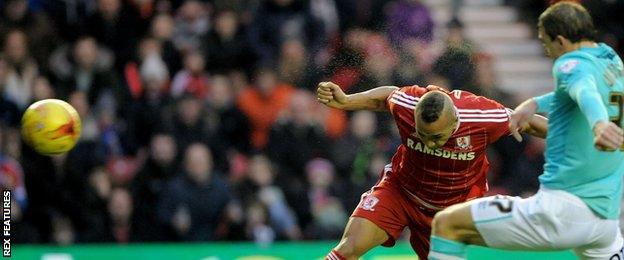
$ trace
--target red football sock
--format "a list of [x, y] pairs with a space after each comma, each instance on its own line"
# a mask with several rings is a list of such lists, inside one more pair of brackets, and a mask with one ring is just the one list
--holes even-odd
[[346, 260], [346, 258], [339, 254], [336, 250], [332, 250], [326, 257], [325, 260]]

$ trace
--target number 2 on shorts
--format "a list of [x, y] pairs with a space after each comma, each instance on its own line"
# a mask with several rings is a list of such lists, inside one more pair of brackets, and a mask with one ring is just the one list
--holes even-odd
[[[494, 206], [502, 213], [508, 213], [512, 211], [513, 201], [509, 199], [505, 196], [496, 196], [494, 200], [489, 203], [489, 206]], [[508, 202], [504, 205], [503, 200]]]

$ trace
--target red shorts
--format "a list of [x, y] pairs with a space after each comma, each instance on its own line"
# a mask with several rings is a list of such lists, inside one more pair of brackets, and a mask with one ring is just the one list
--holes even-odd
[[409, 228], [411, 232], [410, 239], [411, 246], [421, 259], [426, 259], [429, 251], [432, 219], [436, 212], [421, 206], [411, 200], [399, 189], [402, 189], [384, 178], [370, 190], [362, 194], [361, 200], [351, 216], [364, 218], [372, 222], [385, 231], [386, 231], [390, 238], [381, 245], [391, 248], [399, 238], [405, 227]]

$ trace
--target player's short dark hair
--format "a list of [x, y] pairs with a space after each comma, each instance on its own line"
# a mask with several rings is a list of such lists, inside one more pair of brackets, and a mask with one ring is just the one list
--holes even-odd
[[423, 122], [427, 123], [431, 123], [437, 121], [444, 109], [445, 103], [445, 98], [443, 93], [434, 92], [424, 97], [426, 98], [421, 99], [418, 105], [419, 116]]
[[580, 4], [564, 1], [551, 6], [542, 13], [539, 18], [539, 26], [542, 26], [549, 37], [554, 40], [559, 34], [574, 43], [584, 40], [595, 40], [596, 36], [596, 30], [591, 16], [587, 10], [582, 6]]

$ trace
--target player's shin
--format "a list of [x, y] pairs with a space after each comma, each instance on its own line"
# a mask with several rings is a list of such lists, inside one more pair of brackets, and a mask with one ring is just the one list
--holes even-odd
[[427, 259], [434, 260], [457, 260], [466, 259], [466, 245], [460, 242], [450, 240], [440, 237], [433, 235], [431, 238], [431, 246], [429, 255]]

